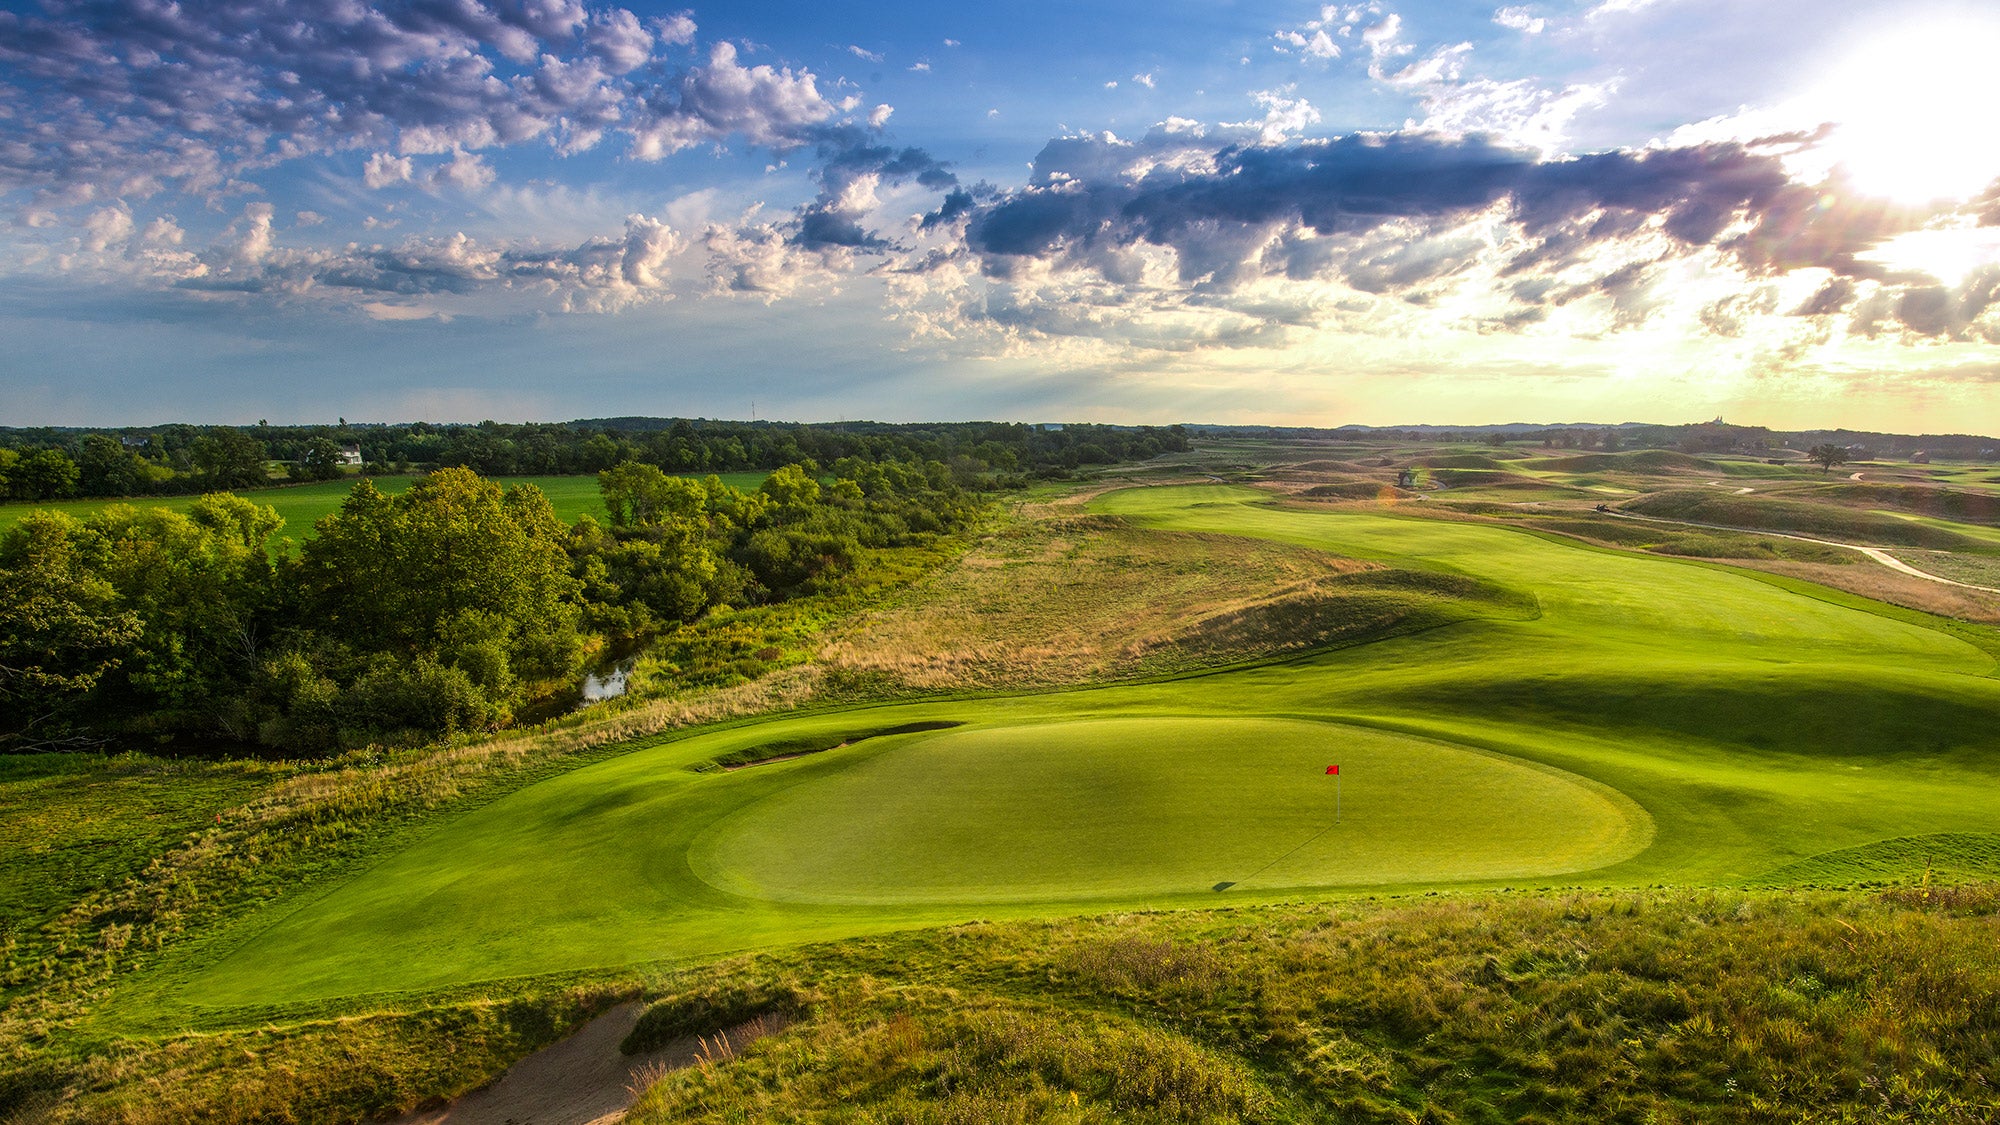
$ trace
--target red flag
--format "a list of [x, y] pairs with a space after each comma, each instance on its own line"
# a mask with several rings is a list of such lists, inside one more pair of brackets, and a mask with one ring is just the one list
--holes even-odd
[[1338, 775], [1340, 767], [1336, 764], [1329, 766], [1326, 771], [1326, 775]]

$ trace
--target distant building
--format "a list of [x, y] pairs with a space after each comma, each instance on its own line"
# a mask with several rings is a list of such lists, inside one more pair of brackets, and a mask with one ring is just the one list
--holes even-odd
[[342, 447], [339, 464], [346, 466], [360, 466], [364, 463], [362, 454], [358, 444], [349, 444]]
[[1925, 451], [1919, 451], [1911, 455], [1910, 463], [1915, 464], [1931, 464], [1931, 456]]

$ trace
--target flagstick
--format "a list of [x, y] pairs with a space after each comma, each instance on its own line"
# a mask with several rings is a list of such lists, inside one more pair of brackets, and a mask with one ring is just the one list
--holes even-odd
[[1336, 823], [1338, 824], [1341, 819], [1341, 805], [1340, 801], [1341, 793], [1341, 775], [1336, 773]]

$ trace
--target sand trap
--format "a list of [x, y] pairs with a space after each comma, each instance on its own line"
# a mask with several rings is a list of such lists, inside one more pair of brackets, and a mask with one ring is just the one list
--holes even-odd
[[586, 1025], [575, 1034], [516, 1063], [497, 1083], [467, 1095], [446, 1108], [407, 1114], [392, 1125], [616, 1125], [639, 1094], [663, 1073], [695, 1065], [702, 1057], [719, 1057], [783, 1026], [774, 1016], [721, 1032], [729, 1047], [718, 1050], [713, 1036], [706, 1046], [694, 1037], [674, 1041], [653, 1052], [628, 1057], [619, 1053], [619, 1044], [634, 1027], [646, 1005], [635, 1000], [619, 1005]]

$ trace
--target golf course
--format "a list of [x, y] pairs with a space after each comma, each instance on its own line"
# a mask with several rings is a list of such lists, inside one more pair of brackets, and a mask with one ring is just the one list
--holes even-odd
[[1240, 537], [1361, 560], [1418, 591], [1449, 582], [1458, 608], [1340, 646], [1165, 678], [1073, 690], [974, 694], [801, 713], [656, 735], [425, 826], [356, 870], [281, 895], [209, 939], [169, 951], [99, 1017], [125, 1029], [236, 1021], [297, 1005], [333, 1006], [514, 978], [637, 965], [694, 965], [733, 953], [951, 923], [1448, 889], [1723, 887], [1944, 873], [1994, 877], [2000, 633], [1757, 571], [1627, 552], [1491, 523], [1413, 517], [1386, 505], [1313, 509], [1253, 488], [1215, 483], [1115, 489], [1090, 501], [1089, 514], [1155, 533]]

